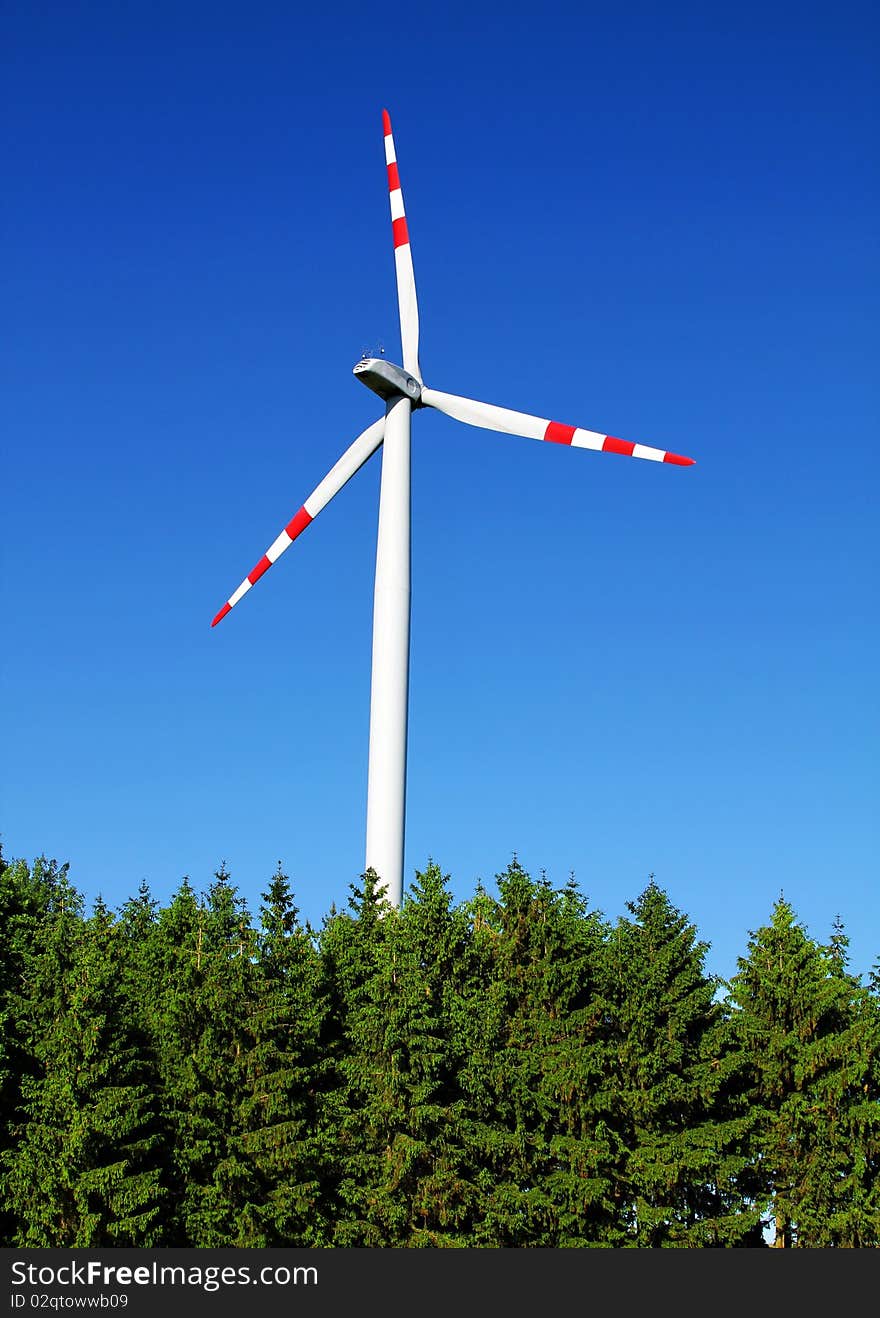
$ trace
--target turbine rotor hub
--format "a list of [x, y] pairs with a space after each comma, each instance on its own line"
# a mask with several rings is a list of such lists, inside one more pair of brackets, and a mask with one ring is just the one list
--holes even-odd
[[421, 393], [421, 384], [417, 379], [402, 368], [382, 358], [368, 358], [364, 357], [353, 368], [354, 376], [386, 401], [402, 396], [409, 398], [415, 407], [420, 405]]

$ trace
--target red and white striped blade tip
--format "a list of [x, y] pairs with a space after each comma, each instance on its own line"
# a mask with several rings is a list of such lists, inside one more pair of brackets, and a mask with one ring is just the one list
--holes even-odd
[[[313, 518], [304, 504], [291, 520], [233, 594], [213, 619], [211, 626], [215, 626], [268, 570], [311, 522]], [[364, 437], [360, 436], [356, 444]], [[316, 516], [320, 508], [316, 508]], [[314, 498], [316, 491], [310, 498]]]
[[[601, 440], [601, 451], [627, 456], [642, 457], [649, 457], [667, 464], [684, 466], [695, 465], [696, 460], [686, 456], [629, 441], [610, 435], [603, 436], [598, 432], [579, 432], [585, 434], [590, 433], [592, 440]], [[578, 428], [561, 423], [551, 421], [547, 425], [543, 438], [547, 441], [577, 447]], [[591, 443], [588, 447], [596, 447], [595, 443]]]
[[379, 446], [384, 436], [385, 418], [381, 417], [356, 438], [302, 505], [215, 616], [211, 624], [212, 628], [219, 623], [292, 544], [329, 502], [361, 468]]

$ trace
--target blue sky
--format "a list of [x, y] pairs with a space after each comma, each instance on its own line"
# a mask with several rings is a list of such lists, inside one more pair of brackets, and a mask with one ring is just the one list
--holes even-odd
[[877, 9], [869, 5], [454, 4], [390, 11], [342, 2], [322, 11], [281, 4], [30, 4], [10, 2], [3, 20], [4, 209], [2, 839], [7, 856], [56, 855], [86, 894], [120, 904], [145, 877], [165, 901], [185, 873], [203, 889], [222, 860], [254, 906], [280, 858], [311, 921], [344, 902], [363, 865], [371, 616], [380, 459], [375, 457], [223, 624], [211, 631], [212, 616], [351, 440], [379, 411], [350, 370], [365, 347], [400, 358], [380, 109], [392, 114], [420, 297], [422, 367], [427, 384], [695, 456], [687, 470], [497, 436], [421, 412], [413, 426], [413, 598], [407, 874], [435, 857], [463, 899], [517, 856], [561, 886], [572, 870], [594, 904], [615, 918], [653, 874], [711, 943], [710, 968], [727, 975], [781, 891], [819, 939], [839, 912], [851, 936], [852, 968], [865, 973], [880, 953], [877, 873], [877, 200]]

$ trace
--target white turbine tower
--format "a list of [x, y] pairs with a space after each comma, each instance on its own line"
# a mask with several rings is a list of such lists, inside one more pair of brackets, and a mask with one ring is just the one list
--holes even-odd
[[693, 460], [670, 452], [428, 388], [423, 384], [418, 355], [419, 321], [411, 248], [389, 115], [383, 110], [384, 141], [390, 199], [403, 360], [402, 368], [381, 358], [363, 358], [354, 368], [354, 375], [385, 401], [385, 416], [374, 422], [353, 443], [308, 498], [211, 622], [214, 627], [234, 606], [384, 442], [380, 498], [374, 599], [366, 843], [366, 867], [375, 869], [390, 903], [397, 906], [402, 900], [404, 844], [410, 612], [410, 439], [412, 410], [429, 406], [461, 422], [504, 433], [682, 466], [692, 465]]

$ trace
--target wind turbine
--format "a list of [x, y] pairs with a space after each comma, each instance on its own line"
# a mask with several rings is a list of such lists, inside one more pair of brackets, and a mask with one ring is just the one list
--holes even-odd
[[212, 620], [212, 627], [221, 621], [383, 443], [374, 600], [366, 839], [366, 867], [375, 869], [388, 901], [396, 907], [402, 901], [403, 875], [410, 617], [410, 453], [411, 411], [429, 406], [456, 420], [484, 429], [540, 440], [682, 466], [692, 465], [694, 460], [664, 450], [428, 388], [423, 382], [418, 356], [419, 320], [411, 247], [389, 114], [383, 109], [384, 141], [392, 226], [403, 359], [402, 367], [381, 358], [365, 357], [354, 366], [354, 375], [385, 402], [385, 414], [360, 434], [306, 500]]

